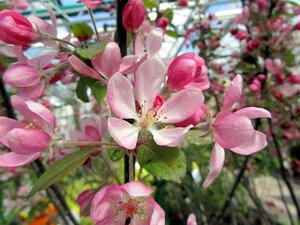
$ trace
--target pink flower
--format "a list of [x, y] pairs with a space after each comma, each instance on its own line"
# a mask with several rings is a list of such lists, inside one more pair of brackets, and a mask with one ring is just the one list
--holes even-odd
[[27, 46], [34, 42], [37, 36], [37, 35], [33, 28], [31, 24], [25, 17], [18, 13], [12, 10], [2, 10], [0, 13], [0, 31], [1, 29], [0, 36], [0, 40], [8, 44], [19, 45]]
[[238, 74], [233, 80], [228, 90], [225, 94], [223, 102], [225, 103], [223, 107], [216, 117], [213, 127], [215, 142], [210, 161], [210, 171], [203, 185], [207, 187], [211, 184], [220, 173], [222, 169], [225, 157], [224, 147], [238, 154], [247, 155], [260, 151], [267, 145], [265, 134], [259, 131], [254, 130], [250, 120], [263, 117], [271, 118], [271, 114], [265, 109], [253, 107], [247, 107], [231, 113], [231, 109], [235, 102], [240, 100], [242, 93], [242, 77]]
[[96, 222], [96, 225], [113, 225], [111, 224], [121, 225], [125, 224], [125, 220], [128, 218], [131, 218], [131, 225], [165, 225], [165, 213], [161, 208], [154, 200], [150, 195], [154, 192], [151, 189], [140, 182], [136, 181], [132, 181], [123, 185], [112, 184], [100, 190], [95, 196], [92, 202], [91, 211], [91, 219]]
[[121, 54], [119, 46], [114, 42], [109, 42], [103, 52], [99, 53], [91, 60], [93, 68], [88, 66], [77, 57], [74, 55], [70, 56], [68, 60], [73, 68], [81, 74], [85, 76], [93, 78], [99, 80], [108, 79], [113, 76], [116, 72], [120, 72], [125, 74], [134, 72], [137, 68], [146, 58], [143, 58], [137, 62], [138, 57], [134, 55], [129, 55], [121, 59]]
[[266, 0], [256, 0], [256, 3], [259, 9], [262, 10], [266, 9], [268, 6], [268, 1]]
[[90, 216], [90, 209], [91, 203], [95, 195], [95, 191], [93, 189], [89, 189], [80, 193], [76, 201], [77, 203], [80, 207], [80, 214], [83, 216]]
[[12, 105], [24, 116], [26, 123], [4, 117], [0, 117], [0, 142], [4, 145], [12, 150], [12, 152], [6, 154], [0, 155], [0, 167], [8, 168], [21, 166], [30, 163], [39, 157], [42, 151], [46, 149], [51, 143], [55, 125], [55, 119], [54, 114], [41, 104], [15, 96], [12, 96]]
[[80, 2], [81, 2], [88, 8], [93, 9], [98, 7], [102, 2], [102, 0], [80, 0]]
[[234, 20], [234, 22], [239, 24], [243, 24], [247, 23], [250, 13], [249, 11], [249, 7], [247, 6], [246, 5], [243, 9], [242, 14], [241, 14], [237, 16], [236, 17]]
[[160, 17], [157, 21], [156, 23], [158, 27], [163, 28], [161, 29], [165, 29], [169, 24], [169, 19], [165, 17]]
[[282, 59], [276, 59], [272, 60], [270, 59], [266, 59], [265, 64], [265, 65], [269, 72], [273, 74], [280, 73], [281, 73], [281, 72], [285, 66], [285, 64], [280, 60]]
[[145, 6], [142, 0], [129, 0], [123, 9], [122, 19], [123, 25], [128, 32], [129, 30], [129, 32], [138, 30], [142, 23], [143, 22], [146, 11]]
[[[128, 149], [133, 149], [136, 147], [138, 136], [140, 130], [148, 130], [153, 136], [155, 142], [159, 145], [174, 147], [179, 145], [182, 141], [185, 134], [190, 129], [192, 125], [184, 128], [179, 127], [175, 128], [169, 128], [157, 130], [157, 125], [162, 124], [172, 124], [180, 122], [192, 116], [203, 104], [204, 98], [200, 90], [194, 89], [186, 89], [174, 94], [158, 109], [153, 108], [153, 104], [159, 92], [164, 79], [165, 71], [165, 66], [159, 61], [155, 59], [148, 59], [142, 64], [136, 72], [134, 93], [141, 110], [136, 110], [135, 99], [130, 82], [121, 73], [117, 73], [108, 81], [108, 87], [107, 100], [111, 110], [119, 118], [108, 118], [108, 129], [111, 135], [118, 144]], [[122, 119], [134, 119], [135, 123], [133, 125]]]
[[81, 127], [81, 131], [73, 130], [70, 133], [70, 135], [73, 140], [82, 141], [97, 141], [101, 142], [107, 131], [107, 122], [104, 118], [95, 116], [93, 117], [85, 117], [81, 118], [80, 123]]
[[178, 4], [181, 6], [188, 6], [188, 0], [178, 0]]
[[185, 120], [181, 122], [174, 124], [175, 126], [180, 127], [186, 127], [190, 125], [194, 125], [194, 126], [196, 125], [204, 119], [206, 112], [206, 106], [205, 104], [201, 104], [203, 105], [197, 110], [195, 114], [192, 115], [192, 116]]
[[198, 56], [194, 53], [186, 53], [177, 57], [173, 60], [169, 66], [168, 71], [168, 84], [171, 88], [180, 90], [186, 88], [197, 88], [203, 91], [209, 88], [209, 82], [207, 76], [208, 71], [205, 62], [202, 58]]
[[187, 225], [197, 225], [196, 217], [195, 214], [192, 213], [188, 216]]
[[29, 7], [29, 3], [25, 0], [15, 0], [11, 1], [14, 2], [11, 4], [14, 4], [14, 8], [18, 10], [25, 10]]

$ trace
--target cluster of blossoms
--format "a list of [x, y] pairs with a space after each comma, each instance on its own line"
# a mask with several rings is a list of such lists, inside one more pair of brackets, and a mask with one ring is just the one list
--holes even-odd
[[[66, 83], [78, 82], [77, 75], [91, 79], [98, 85], [107, 87], [106, 99], [102, 104], [108, 104], [109, 111], [100, 116], [86, 117], [81, 120], [81, 131], [71, 131], [71, 137], [80, 147], [89, 142], [95, 143], [99, 146], [104, 143], [105, 136], [108, 131], [118, 147], [127, 154], [138, 154], [141, 146], [153, 140], [158, 146], [179, 147], [184, 140], [185, 135], [192, 129], [199, 130], [198, 124], [204, 120], [205, 116], [212, 113], [205, 104], [204, 92], [209, 89], [208, 69], [203, 58], [193, 53], [185, 53], [170, 61], [158, 58], [158, 54], [164, 38], [163, 29], [150, 27], [145, 19], [146, 8], [141, 0], [129, 0], [123, 11], [123, 24], [126, 30], [134, 36], [131, 55], [121, 57], [120, 47], [111, 40], [103, 50], [89, 60], [74, 53], [77, 47], [68, 36], [58, 40], [54, 13], [49, 9], [52, 25], [35, 17], [27, 18], [11, 10], [0, 11], [1, 25], [0, 41], [12, 45], [9, 52], [18, 58], [19, 62], [12, 64], [6, 71], [3, 77], [7, 84], [19, 91], [12, 98], [12, 105], [24, 116], [24, 122], [1, 117], [0, 131], [0, 143], [11, 149], [10, 153], [0, 155], [0, 166], [5, 168], [18, 167], [28, 164], [39, 158], [46, 149], [55, 147], [59, 138], [55, 137], [55, 117], [45, 103], [39, 103], [45, 96], [46, 88], [59, 81]], [[243, 108], [233, 112], [233, 105], [241, 100], [242, 94], [242, 79], [240, 75], [236, 75], [224, 97], [222, 110], [213, 118], [207, 121], [209, 131], [213, 133], [215, 143], [211, 157], [209, 174], [203, 185], [207, 188], [220, 173], [225, 159], [225, 148], [245, 156], [263, 149], [267, 144], [265, 134], [254, 129], [251, 123], [251, 119], [271, 117], [270, 113], [264, 109], [252, 107]], [[153, 190], [138, 181], [132, 180], [122, 185], [116, 184], [108, 185], [96, 193], [92, 190], [87, 190], [81, 193], [78, 198], [82, 214], [89, 215], [93, 221], [100, 225], [123, 224], [129, 220], [130, 224], [149, 225], [165, 225], [165, 213], [151, 196]], [[52, 50], [38, 58], [28, 59], [22, 52], [22, 47], [26, 48], [36, 42], [41, 42]], [[81, 1], [89, 8], [97, 8], [102, 1]], [[188, 225], [196, 225], [195, 217], [192, 213], [188, 220]], [[246, 11], [237, 21], [243, 24], [248, 16]], [[187, 5], [187, 1], [180, 1], [180, 5]], [[90, 202], [92, 208], [86, 210]]]

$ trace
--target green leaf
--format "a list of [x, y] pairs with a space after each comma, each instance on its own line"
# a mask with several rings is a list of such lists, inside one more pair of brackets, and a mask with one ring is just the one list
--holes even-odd
[[161, 13], [167, 18], [168, 18], [170, 23], [171, 23], [172, 19], [173, 19], [174, 13], [172, 9], [170, 8], [169, 8], [165, 10]]
[[177, 33], [175, 31], [171, 30], [166, 30], [166, 34], [169, 36], [177, 39], [178, 37]]
[[89, 102], [89, 98], [87, 92], [88, 86], [87, 88], [86, 82], [85, 84], [82, 78], [80, 78], [77, 83], [76, 90], [77, 97], [81, 100], [86, 103], [87, 102]]
[[100, 103], [102, 102], [106, 95], [107, 88], [106, 85], [101, 85], [98, 83], [94, 83], [93, 85], [89, 85], [89, 87], [91, 90], [93, 97]]
[[150, 9], [154, 8], [158, 8], [159, 7], [159, 3], [154, 0], [144, 0], [144, 3], [146, 7]]
[[186, 139], [189, 143], [197, 145], [207, 145], [212, 143], [213, 141], [212, 135], [206, 131], [194, 130], [190, 130], [186, 136]]
[[124, 154], [124, 151], [123, 151], [119, 149], [110, 149], [108, 152], [108, 154], [109, 158], [113, 161], [118, 161], [123, 158]]
[[93, 29], [88, 25], [84, 23], [77, 23], [73, 25], [72, 24], [71, 29], [72, 31], [75, 37], [76, 37], [80, 40], [84, 40], [84, 41], [88, 40], [92, 37], [93, 33]]
[[101, 53], [105, 48], [109, 41], [111, 37], [109, 34], [107, 37], [100, 42], [99, 42], [87, 47], [88, 48], [82, 47], [78, 48], [76, 51], [76, 52], [79, 56], [90, 60], [94, 58], [96, 54]]
[[180, 183], [184, 177], [186, 172], [186, 162], [184, 153], [177, 148], [173, 148], [164, 146], [159, 146], [152, 142], [142, 146], [138, 155], [138, 161], [141, 166], [154, 176], [161, 178], [165, 180], [174, 181]]
[[58, 182], [75, 170], [77, 168], [81, 166], [88, 158], [90, 154], [96, 151], [93, 147], [93, 149], [89, 148], [84, 148], [77, 151], [78, 152], [71, 153], [67, 155], [62, 159], [56, 162], [40, 177], [39, 178], [34, 185], [28, 197], [32, 197], [37, 192], [47, 188], [52, 185]]

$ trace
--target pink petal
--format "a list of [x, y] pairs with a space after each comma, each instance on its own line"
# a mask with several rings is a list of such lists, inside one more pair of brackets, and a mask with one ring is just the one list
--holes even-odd
[[44, 82], [40, 82], [35, 85], [30, 87], [22, 88], [21, 87], [17, 95], [18, 96], [29, 99], [35, 101], [39, 99], [44, 95], [45, 84]]
[[242, 93], [243, 84], [242, 77], [239, 75], [237, 75], [232, 81], [230, 86], [226, 93], [225, 92], [224, 101], [224, 108], [229, 109], [233, 106], [234, 103], [240, 100]]
[[266, 135], [259, 131], [255, 131], [252, 137], [246, 142], [237, 147], [233, 148], [231, 148], [232, 151], [238, 154], [243, 155], [248, 155], [252, 154], [261, 150], [267, 146]]
[[13, 168], [18, 167], [29, 164], [30, 163], [34, 161], [40, 157], [41, 153], [38, 153], [30, 155], [25, 155], [17, 154], [13, 152], [12, 152], [1, 155], [0, 156], [0, 167], [7, 168]]
[[154, 192], [153, 190], [142, 183], [138, 181], [133, 181], [122, 185], [121, 186], [130, 196], [135, 197], [145, 197], [150, 195]]
[[57, 52], [55, 51], [51, 51], [43, 55], [30, 59], [26, 61], [28, 65], [32, 67], [41, 69], [45, 67], [46, 66], [51, 63], [51, 62], [57, 54]]
[[32, 154], [43, 151], [44, 150], [48, 147], [51, 141], [51, 138], [49, 134], [43, 131], [36, 129], [30, 129], [16, 128], [7, 133], [7, 139], [8, 145], [11, 149], [13, 151], [18, 154], [26, 154], [24, 155]]
[[164, 33], [162, 29], [158, 28], [155, 28], [151, 30], [151, 31], [148, 35], [146, 41], [146, 48], [149, 54], [152, 55], [156, 54], [160, 49], [161, 48], [164, 37]]
[[40, 77], [41, 77], [37, 70], [25, 64], [21, 63], [16, 63], [12, 65], [4, 72], [3, 78], [5, 82], [14, 87], [29, 87], [35, 85], [40, 81]]
[[[120, 72], [124, 74], [134, 73], [140, 66], [145, 60], [147, 60], [148, 55], [146, 54], [138, 61], [133, 63], [133, 56], [127, 56], [122, 58], [121, 66], [120, 68]], [[135, 55], [134, 57], [136, 57]]]
[[191, 124], [190, 126], [183, 128], [175, 128], [167, 129], [157, 130], [153, 128], [148, 128], [148, 130], [152, 133], [154, 141], [159, 145], [173, 147], [180, 145], [184, 138], [184, 136], [189, 130], [192, 126]]
[[112, 77], [115, 73], [119, 71], [121, 62], [121, 54], [119, 46], [114, 42], [109, 42], [106, 46], [105, 50], [102, 52], [96, 55], [94, 59], [92, 60], [92, 64], [96, 71], [102, 75], [108, 78]]
[[224, 148], [233, 148], [238, 146], [247, 141], [251, 138], [254, 133], [254, 129], [249, 118], [242, 116], [237, 115], [234, 113], [227, 113], [222, 112], [218, 114], [214, 124], [214, 135], [217, 143]]
[[107, 100], [111, 110], [114, 114], [120, 118], [125, 119], [130, 119], [128, 118], [137, 119], [137, 115], [135, 105], [134, 97], [132, 92], [132, 88], [130, 83], [126, 77], [120, 73], [116, 73], [109, 81], [107, 87]]
[[145, 201], [144, 206], [145, 210], [146, 218], [143, 218], [139, 215], [135, 215], [132, 220], [132, 225], [165, 225], [165, 213], [163, 209], [157, 204], [153, 198], [149, 198]]
[[[123, 197], [126, 193], [125, 192], [120, 186], [116, 184], [113, 184], [108, 186], [101, 189], [95, 196], [92, 202], [91, 207], [90, 214], [93, 221], [97, 222], [102, 225], [111, 225], [118, 219], [116, 215], [115, 214], [115, 210], [114, 206], [118, 206], [119, 202], [123, 201]], [[123, 213], [122, 212], [118, 213], [122, 216], [123, 217]], [[120, 218], [124, 221], [125, 223], [125, 218]]]
[[6, 117], [0, 117], [0, 141], [3, 145], [8, 146], [7, 139], [7, 133], [13, 129], [16, 128], [23, 128], [25, 125], [23, 123], [16, 120], [10, 119]]
[[254, 107], [245, 107], [247, 108], [243, 108], [235, 112], [235, 114], [240, 115], [242, 115], [248, 117], [250, 119], [262, 118], [266, 117], [267, 118], [271, 118], [271, 113], [268, 111], [262, 108]]
[[222, 170], [225, 158], [225, 152], [223, 148], [216, 143], [215, 144], [215, 145], [212, 152], [210, 160], [210, 170], [208, 175], [203, 184], [204, 188], [206, 188], [211, 185], [212, 182], [218, 177]]
[[81, 74], [85, 76], [93, 78], [99, 80], [103, 80], [103, 78], [93, 69], [88, 66], [77, 57], [75, 55], [71, 55], [68, 59], [69, 62], [74, 69]]
[[138, 135], [140, 128], [134, 126], [123, 120], [115, 118], [109, 118], [108, 121], [108, 129], [110, 133], [110, 134], [117, 143], [121, 146], [126, 148], [127, 149], [131, 150], [135, 148], [137, 143]]
[[76, 202], [80, 207], [80, 214], [84, 216], [90, 216], [90, 211], [89, 206], [91, 202], [94, 197], [95, 194], [93, 189], [89, 189], [82, 191], [77, 198]]
[[187, 225], [197, 225], [196, 217], [195, 214], [192, 213], [188, 216]]
[[166, 69], [164, 65], [159, 61], [155, 59], [149, 59], [142, 63], [142, 64], [136, 72], [135, 81], [135, 85], [136, 97], [143, 111], [146, 112], [152, 107], [154, 100], [159, 93], [162, 84], [164, 79], [165, 69]]
[[197, 112], [199, 108], [200, 108], [204, 101], [204, 97], [201, 91], [196, 89], [185, 89], [176, 93], [169, 98], [162, 106], [158, 111], [157, 116], [158, 120], [163, 123], [177, 123], [183, 121], [187, 119]]
[[55, 118], [53, 113], [47, 108], [43, 105], [36, 102], [30, 101], [32, 100], [27, 100], [18, 96], [13, 96], [11, 97], [12, 105], [19, 111], [20, 111], [27, 121], [35, 123], [42, 127], [47, 132], [51, 133], [55, 127]]

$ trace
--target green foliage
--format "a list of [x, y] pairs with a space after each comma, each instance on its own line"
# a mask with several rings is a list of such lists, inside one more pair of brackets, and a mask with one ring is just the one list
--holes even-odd
[[107, 91], [106, 85], [102, 85], [99, 81], [95, 80], [95, 79], [82, 76], [81, 75], [77, 83], [76, 90], [77, 97], [84, 102], [89, 102], [88, 91], [88, 89], [90, 89], [93, 96], [99, 103], [101, 103], [106, 95], [106, 91]]
[[74, 36], [80, 39], [86, 40], [90, 39], [93, 34], [93, 31], [91, 27], [85, 23], [77, 23], [71, 26], [72, 33], [74, 34]]
[[171, 30], [166, 30], [166, 34], [169, 36], [177, 39], [178, 37], [177, 33], [175, 31]]
[[88, 158], [90, 154], [96, 151], [95, 149], [87, 148], [83, 148], [76, 152], [72, 153], [69, 154], [60, 160], [56, 162], [37, 180], [32, 189], [28, 197], [32, 197], [37, 192], [47, 188], [63, 179], [64, 177], [68, 175], [83, 164]]
[[90, 59], [90, 60], [94, 58], [96, 54], [101, 53], [105, 48], [109, 41], [111, 37], [109, 34], [107, 37], [100, 42], [98, 42], [87, 47], [84, 47], [82, 46], [77, 49], [76, 48], [76, 53], [81, 57], [86, 59]]
[[181, 182], [185, 175], [186, 171], [186, 162], [184, 153], [179, 150], [181, 149], [155, 145], [154, 141], [150, 143], [142, 146], [138, 155], [138, 161], [141, 166], [154, 176], [162, 179], [170, 181]]
[[122, 151], [119, 149], [110, 149], [109, 151], [108, 149], [108, 154], [109, 158], [113, 161], [117, 161], [121, 160], [124, 156], [124, 151]]
[[153, 0], [144, 0], [144, 3], [146, 7], [150, 9], [154, 8], [158, 8], [159, 6], [159, 1]]

